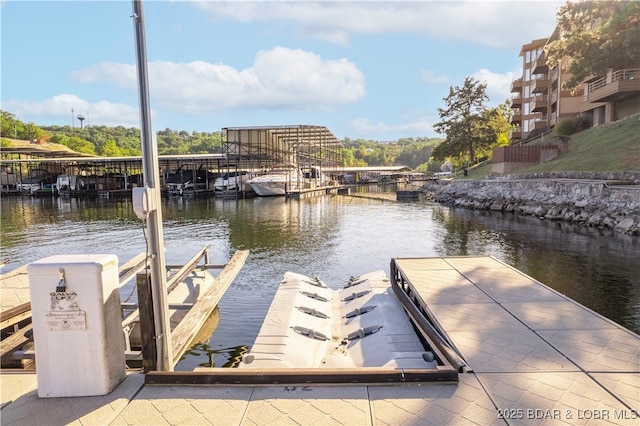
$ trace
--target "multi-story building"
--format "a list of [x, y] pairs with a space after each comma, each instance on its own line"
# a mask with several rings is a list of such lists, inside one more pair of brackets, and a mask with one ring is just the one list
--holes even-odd
[[563, 84], [571, 75], [560, 65], [549, 69], [544, 48], [546, 44], [561, 37], [557, 26], [550, 38], [534, 40], [522, 47], [520, 55], [523, 59], [523, 75], [512, 82], [511, 89], [512, 94], [511, 105], [513, 112], [511, 122], [514, 126], [510, 139], [513, 145], [547, 131], [563, 120], [581, 115], [593, 126], [612, 122], [636, 113], [640, 113], [640, 69], [611, 71], [605, 78], [592, 79], [585, 81], [583, 86], [573, 92], [563, 89]]
[[530, 43], [523, 45], [520, 52], [523, 62], [522, 68], [523, 72], [522, 76], [512, 82], [511, 87], [512, 96], [511, 103], [511, 107], [513, 111], [511, 122], [515, 127], [511, 134], [511, 138], [512, 144], [527, 138], [538, 125], [538, 128], [546, 128], [546, 115], [536, 109], [536, 101], [542, 98], [539, 93], [540, 87], [538, 79], [542, 81], [546, 74], [541, 72], [536, 67], [538, 60], [543, 54], [543, 49], [548, 39], [543, 39], [534, 40]]
[[[511, 133], [511, 143], [514, 144], [552, 129], [561, 120], [570, 117], [574, 117], [579, 114], [583, 94], [581, 89], [572, 94], [570, 91], [562, 89], [562, 84], [571, 76], [559, 65], [550, 69], [547, 63], [547, 57], [544, 48], [546, 44], [558, 38], [558, 32], [557, 27], [551, 37], [532, 41], [522, 47], [520, 55], [523, 59], [523, 76], [511, 84], [513, 116], [511, 121], [517, 130]], [[522, 89], [518, 90], [518, 80], [520, 80]]]

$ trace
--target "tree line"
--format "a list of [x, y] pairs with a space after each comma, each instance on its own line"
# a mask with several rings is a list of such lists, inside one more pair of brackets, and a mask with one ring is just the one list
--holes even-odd
[[[1, 110], [2, 116], [0, 135], [3, 139], [2, 146], [11, 147], [9, 139], [36, 140], [63, 145], [76, 152], [85, 154], [108, 157], [141, 156], [140, 130], [134, 127], [94, 125], [81, 128], [66, 126], [39, 126], [32, 123], [24, 123], [11, 113]], [[456, 156], [448, 151], [446, 156], [435, 156], [439, 152], [443, 151], [443, 138], [413, 137], [384, 142], [372, 140], [344, 138], [340, 141], [343, 146], [342, 154], [344, 167], [353, 167], [403, 165], [419, 171], [440, 171], [444, 162], [450, 161]], [[156, 133], [158, 153], [164, 155], [223, 153], [223, 138], [221, 132], [196, 132], [178, 131], [167, 128]]]
[[[38, 126], [33, 123], [24, 123], [9, 112], [1, 111], [2, 117], [0, 129], [0, 136], [7, 139], [36, 140], [63, 145], [76, 152], [92, 155], [110, 157], [133, 156], [141, 156], [140, 132], [138, 128], [121, 126], [111, 127], [102, 125], [79, 128], [68, 126]], [[156, 137], [159, 154], [164, 155], [222, 153], [222, 141], [221, 132], [199, 132], [175, 131], [167, 128], [156, 133]], [[8, 146], [9, 141], [3, 141], [3, 146]]]
[[[25, 123], [18, 119], [11, 113], [2, 110], [0, 134], [5, 139], [37, 140], [64, 145], [75, 152], [106, 157], [141, 156], [140, 132], [138, 128], [118, 126], [114, 127], [95, 125], [82, 128], [74, 128], [70, 126], [38, 126], [33, 123]], [[390, 142], [382, 142], [371, 140], [345, 138], [341, 141], [344, 147], [342, 152], [345, 166], [366, 166], [405, 165], [414, 169], [427, 169], [432, 151], [443, 140], [439, 138], [405, 138]], [[156, 133], [158, 153], [164, 155], [222, 153], [223, 148], [222, 132], [198, 132], [178, 131], [167, 128]], [[3, 146], [10, 146], [10, 141], [3, 139]]]

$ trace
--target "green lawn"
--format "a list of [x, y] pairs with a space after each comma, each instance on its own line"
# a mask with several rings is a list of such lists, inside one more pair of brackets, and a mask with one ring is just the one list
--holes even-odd
[[[514, 174], [547, 171], [603, 171], [640, 170], [640, 114], [613, 123], [600, 126], [572, 135], [568, 152], [549, 162], [542, 164], [529, 166], [513, 171]], [[486, 175], [491, 173], [491, 163], [476, 168], [469, 171], [467, 178], [472, 179], [484, 179]], [[531, 144], [540, 143], [542, 140], [535, 140]], [[461, 173], [458, 177], [462, 179]]]

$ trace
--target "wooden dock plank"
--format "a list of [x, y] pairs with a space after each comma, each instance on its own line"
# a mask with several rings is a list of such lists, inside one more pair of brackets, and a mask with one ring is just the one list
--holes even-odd
[[119, 276], [120, 286], [121, 286], [135, 276], [138, 272], [146, 267], [146, 262], [147, 254], [143, 252], [139, 254], [124, 264], [119, 267]]
[[172, 332], [171, 338], [173, 357], [173, 365], [176, 365], [184, 353], [189, 347], [195, 336], [209, 317], [215, 308], [225, 292], [240, 271], [250, 252], [246, 250], [241, 250], [235, 252], [225, 268], [216, 276], [210, 291], [198, 300]]
[[[198, 268], [198, 262], [205, 257], [210, 245], [207, 244], [200, 250], [184, 265], [179, 268], [179, 270], [171, 275], [167, 281], [167, 293], [170, 294], [176, 289], [178, 285], [186, 279], [192, 272]], [[139, 320], [140, 312], [137, 306], [123, 319], [122, 326], [124, 328], [128, 327]], [[137, 273], [141, 268], [136, 271]]]
[[5, 310], [1, 313], [0, 330], [4, 330], [6, 328], [16, 324], [27, 319], [31, 317], [31, 302], [26, 302], [9, 309]]
[[8, 337], [4, 339], [0, 342], [0, 356], [3, 358], [11, 354], [15, 350], [20, 348], [32, 338], [32, 324], [28, 324]]

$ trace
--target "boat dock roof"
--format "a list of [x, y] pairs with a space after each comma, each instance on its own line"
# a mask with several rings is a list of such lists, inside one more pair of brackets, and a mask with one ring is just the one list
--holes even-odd
[[[391, 279], [402, 286], [465, 361], [468, 367], [456, 383], [402, 384], [342, 384], [334, 386], [308, 384], [255, 386], [191, 385], [184, 379], [181, 384], [151, 385], [162, 373], [142, 374], [133, 370], [124, 382], [108, 396], [44, 399], [37, 398], [35, 373], [2, 373], [2, 424], [55, 424], [78, 423], [123, 424], [234, 424], [241, 425], [290, 424], [483, 424], [638, 424], [640, 420], [640, 336], [607, 319], [493, 257], [440, 257], [435, 258], [400, 258], [391, 260]], [[186, 379], [200, 372], [174, 372], [177, 378]], [[215, 375], [209, 381], [215, 384]]]

